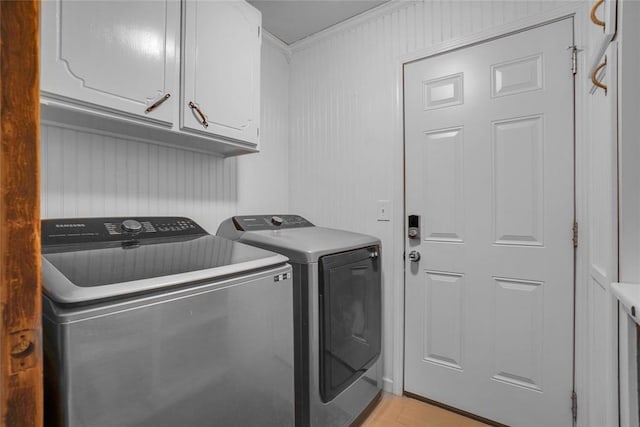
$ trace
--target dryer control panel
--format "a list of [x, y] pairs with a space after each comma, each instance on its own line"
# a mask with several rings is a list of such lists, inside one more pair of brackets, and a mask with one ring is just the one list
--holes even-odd
[[314, 227], [314, 225], [304, 218], [298, 215], [253, 215], [249, 216], [234, 216], [232, 219], [236, 230], [243, 231], [249, 231], [272, 230], [309, 227]]

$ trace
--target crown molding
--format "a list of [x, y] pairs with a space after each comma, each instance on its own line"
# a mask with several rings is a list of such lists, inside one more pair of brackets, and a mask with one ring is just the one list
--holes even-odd
[[292, 53], [303, 50], [325, 39], [347, 30], [358, 26], [371, 20], [401, 8], [418, 3], [420, 1], [412, 0], [390, 0], [390, 1], [353, 17], [340, 22], [321, 31], [313, 34], [290, 45], [288, 47]]
[[280, 50], [286, 57], [288, 62], [290, 62], [292, 54], [292, 51], [289, 45], [288, 45], [268, 31], [262, 27], [262, 40], [266, 42]]

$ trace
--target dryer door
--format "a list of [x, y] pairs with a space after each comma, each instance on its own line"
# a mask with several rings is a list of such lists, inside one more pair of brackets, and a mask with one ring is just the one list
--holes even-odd
[[381, 347], [381, 285], [380, 262], [377, 245], [352, 251], [325, 256], [319, 260], [320, 284], [319, 288], [320, 338], [320, 394], [324, 403], [329, 402], [356, 380], [378, 359]]

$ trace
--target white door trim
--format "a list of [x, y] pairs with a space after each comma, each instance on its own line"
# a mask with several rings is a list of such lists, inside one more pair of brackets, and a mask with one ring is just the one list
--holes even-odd
[[530, 28], [548, 24], [552, 22], [577, 15], [580, 10], [584, 8], [582, 2], [576, 2], [543, 12], [539, 14], [525, 18], [509, 23], [487, 29], [467, 36], [446, 41], [439, 44], [409, 53], [398, 58], [399, 65], [401, 65], [418, 60], [423, 59], [475, 44], [506, 36], [512, 33], [520, 32]]
[[[396, 221], [394, 225], [394, 253], [400, 254], [404, 253], [406, 233], [406, 221], [404, 185], [405, 176], [404, 163], [404, 129], [403, 68], [406, 63], [440, 54], [556, 21], [565, 18], [574, 17], [574, 40], [579, 49], [584, 46], [585, 32], [584, 23], [588, 22], [588, 2], [576, 2], [511, 23], [492, 28], [469, 36], [449, 41], [399, 57], [395, 68], [396, 90], [396, 114], [394, 128], [394, 142], [395, 146], [393, 162], [400, 173], [394, 175], [393, 188], [395, 188], [393, 202], [395, 212], [402, 212], [403, 216], [402, 221]], [[585, 55], [578, 55], [578, 73], [576, 77], [575, 100], [575, 177], [576, 221], [582, 225], [579, 245], [576, 254], [576, 265], [575, 314], [576, 318], [575, 341], [575, 389], [579, 397], [588, 395], [586, 378], [588, 374], [584, 356], [587, 350], [586, 307], [587, 300], [584, 287], [585, 279], [588, 275], [588, 242], [587, 227], [588, 211], [587, 176], [585, 168], [588, 164], [588, 155], [583, 128], [585, 113], [585, 97], [588, 92], [590, 82], [587, 75]], [[393, 324], [394, 337], [393, 348], [393, 381], [385, 379], [385, 389], [399, 395], [404, 391], [404, 317], [405, 313], [404, 298], [404, 260], [397, 255], [393, 265], [395, 287], [394, 291]], [[578, 425], [589, 425], [588, 414], [585, 404], [578, 404]], [[570, 51], [566, 55], [570, 59]]]

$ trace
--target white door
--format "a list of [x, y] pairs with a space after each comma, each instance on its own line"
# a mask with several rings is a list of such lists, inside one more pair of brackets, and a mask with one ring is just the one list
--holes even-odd
[[[497, 422], [520, 427], [572, 426], [571, 397], [572, 390], [574, 251], [572, 237], [574, 203], [573, 79], [570, 47], [573, 43], [573, 22], [569, 19], [406, 65], [405, 72], [406, 214], [420, 216], [419, 238], [407, 239], [406, 291], [405, 390]], [[419, 262], [409, 260], [412, 250], [421, 253]]]
[[180, 3], [174, 0], [138, 2], [124, 1], [89, 1], [58, 0], [42, 2], [42, 70], [41, 89], [44, 95], [103, 110], [155, 121], [171, 125], [179, 97], [177, 92], [178, 58], [177, 48], [180, 19]]
[[184, 51], [183, 74], [182, 127], [199, 132], [216, 135], [226, 139], [257, 144], [259, 139], [260, 83], [261, 13], [247, 2], [236, 0], [230, 1], [193, 0], [184, 3], [184, 20], [183, 47]]

